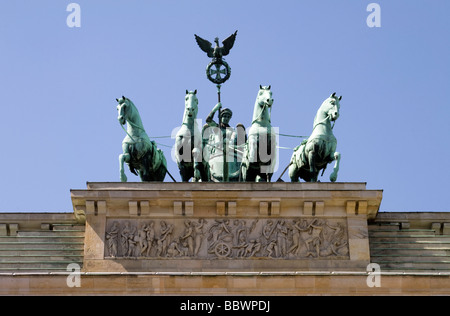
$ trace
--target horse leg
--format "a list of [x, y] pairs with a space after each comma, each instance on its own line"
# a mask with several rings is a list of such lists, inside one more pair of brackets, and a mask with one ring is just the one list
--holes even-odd
[[245, 171], [244, 182], [255, 182], [257, 177], [257, 174], [251, 163], [249, 163]]
[[310, 181], [312, 182], [316, 182], [317, 180], [317, 176], [318, 172], [315, 167], [315, 161], [316, 155], [314, 150], [311, 150], [308, 154], [308, 161], [310, 169], [311, 179]]
[[339, 152], [335, 152], [334, 155], [335, 165], [333, 169], [333, 171], [330, 175], [330, 181], [335, 182], [337, 179], [337, 175], [339, 170], [339, 166], [341, 157], [341, 154]]
[[190, 177], [189, 174], [187, 166], [186, 166], [182, 163], [180, 163], [179, 166], [179, 172], [183, 183], [184, 182], [189, 182]]
[[255, 181], [258, 182], [270, 182], [272, 174], [270, 173], [265, 173], [259, 172], [257, 176], [256, 177]]
[[120, 178], [121, 182], [127, 182], [127, 176], [125, 175], [124, 168], [124, 163], [129, 163], [130, 161], [130, 155], [128, 152], [128, 146], [127, 144], [123, 144], [122, 146], [123, 150], [123, 154], [119, 155], [119, 159], [120, 167], [119, 169], [120, 173]]
[[299, 182], [298, 171], [298, 169], [296, 165], [295, 164], [291, 164], [289, 167], [289, 176], [291, 180], [291, 182]]
[[206, 179], [205, 170], [201, 155], [201, 152], [199, 148], [194, 148], [192, 151], [193, 162], [194, 170], [193, 180], [194, 182], [205, 181]]
[[168, 172], [167, 166], [167, 162], [165, 157], [162, 151], [160, 153], [162, 162], [159, 168], [159, 172], [158, 174], [157, 181], [164, 181], [165, 177]]
[[296, 160], [299, 158], [296, 156], [296, 152], [294, 152], [291, 158], [291, 160], [289, 166], [288, 165], [289, 171], [289, 176], [291, 180], [291, 182], [299, 182], [299, 165], [298, 167]]
[[248, 141], [248, 157], [249, 163], [253, 163], [257, 162], [258, 154], [257, 152], [258, 148], [258, 143], [257, 136], [255, 135], [250, 135]]

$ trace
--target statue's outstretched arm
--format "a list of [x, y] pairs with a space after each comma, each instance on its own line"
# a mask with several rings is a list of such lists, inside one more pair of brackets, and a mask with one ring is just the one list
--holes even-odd
[[222, 105], [220, 102], [216, 104], [206, 119], [206, 122], [209, 123], [214, 122], [213, 119], [213, 118], [215, 114], [222, 106]]

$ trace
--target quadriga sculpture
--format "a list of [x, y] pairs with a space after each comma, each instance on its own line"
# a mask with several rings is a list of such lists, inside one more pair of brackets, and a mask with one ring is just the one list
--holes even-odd
[[[124, 171], [124, 163], [128, 164], [130, 171], [134, 174], [139, 176], [142, 181], [163, 181], [167, 172], [167, 166], [166, 159], [163, 152], [157, 148], [156, 144], [150, 140], [144, 129], [140, 115], [136, 107], [130, 99], [123, 97], [115, 100], [118, 102], [117, 108], [118, 112], [118, 119], [122, 127], [127, 132], [122, 144], [123, 153], [119, 156], [120, 166], [120, 178], [122, 182], [127, 182], [127, 177]], [[127, 130], [123, 127], [127, 122]]]
[[255, 182], [263, 181], [270, 182], [272, 176], [274, 171], [276, 160], [276, 135], [274, 130], [271, 125], [271, 110], [274, 100], [272, 96], [271, 86], [260, 86], [254, 106], [252, 124], [248, 133], [248, 140], [246, 144], [243, 160], [241, 166], [242, 180], [245, 182]]
[[325, 169], [328, 164], [335, 160], [336, 161], [333, 172], [330, 175], [330, 181], [336, 182], [339, 168], [339, 164], [341, 156], [339, 152], [336, 152], [337, 141], [333, 133], [333, 127], [331, 123], [336, 121], [339, 116], [341, 96], [336, 98], [336, 93], [334, 93], [324, 101], [318, 110], [314, 121], [312, 134], [298, 146], [294, 149], [289, 168], [289, 175], [292, 182], [298, 182], [300, 178], [308, 182], [317, 182], [319, 171]]

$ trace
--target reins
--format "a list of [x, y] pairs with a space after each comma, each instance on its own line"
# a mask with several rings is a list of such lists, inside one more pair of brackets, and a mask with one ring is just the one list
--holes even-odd
[[[326, 123], [326, 120], [330, 119], [331, 122], [331, 116], [330, 114], [328, 115], [321, 121], [317, 123], [313, 126], [313, 130], [319, 125], [324, 123], [325, 121]], [[337, 121], [333, 121], [333, 123], [331, 127], [331, 129], [333, 129], [336, 122]]]
[[252, 125], [258, 120], [260, 119], [263, 114], [265, 110], [268, 106], [268, 105], [265, 101], [264, 104], [263, 108], [258, 116], [252, 121]]

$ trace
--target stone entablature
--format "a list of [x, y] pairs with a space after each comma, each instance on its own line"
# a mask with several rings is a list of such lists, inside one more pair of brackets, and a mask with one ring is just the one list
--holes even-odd
[[375, 217], [381, 202], [382, 190], [366, 190], [364, 183], [88, 183], [87, 190], [71, 190], [75, 214], [86, 219], [85, 248], [83, 270], [88, 271], [268, 271], [305, 270], [346, 270], [365, 269], [370, 260], [367, 226], [367, 219]]

